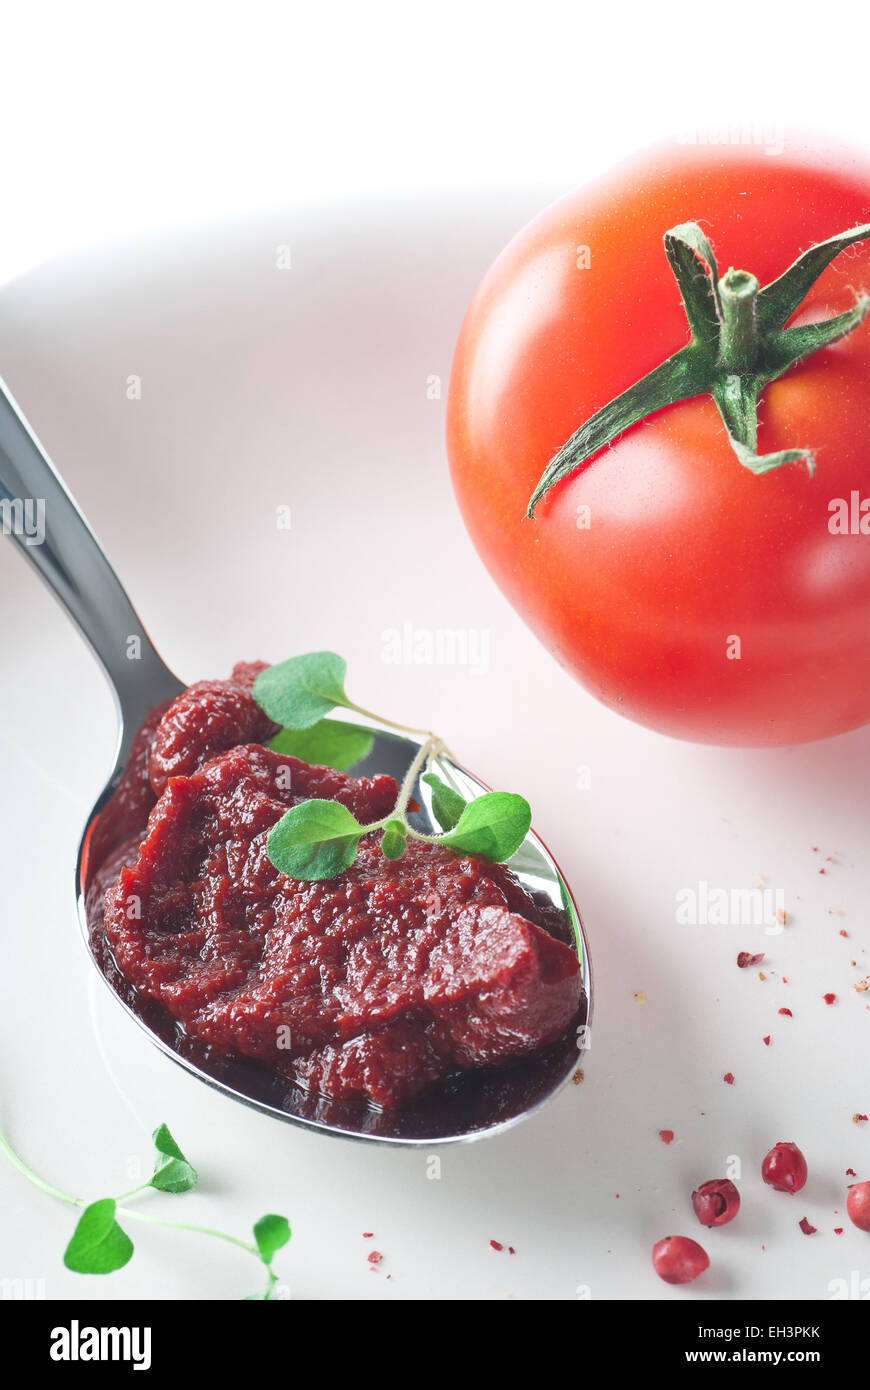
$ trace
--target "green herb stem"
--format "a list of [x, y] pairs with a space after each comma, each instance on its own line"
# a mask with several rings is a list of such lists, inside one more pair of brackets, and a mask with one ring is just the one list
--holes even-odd
[[402, 782], [392, 816], [387, 818], [404, 817], [418, 777], [425, 763], [444, 749], [444, 744], [436, 735], [430, 735], [426, 742], [422, 745], [409, 767]]
[[430, 730], [405, 725], [368, 710], [348, 700], [344, 707], [352, 710], [376, 723], [398, 731], [424, 737], [429, 740], [436, 740], [437, 736]]
[[234, 1245], [248, 1252], [260, 1260], [260, 1255], [255, 1246], [229, 1234], [212, 1228], [207, 1228], [199, 1225], [169, 1220], [151, 1215], [135, 1209], [119, 1207], [117, 1209], [117, 1214], [150, 1224], [197, 1233], [213, 1237]]
[[149, 1180], [114, 1198], [117, 1203], [124, 1201], [142, 1191], [151, 1187], [151, 1181]]
[[443, 844], [443, 835], [438, 834], [432, 835], [417, 831], [416, 829], [409, 825], [406, 829], [410, 838], [431, 844]]
[[31, 1169], [24, 1162], [12, 1148], [2, 1131], [0, 1131], [0, 1148], [5, 1154], [12, 1165], [32, 1184], [49, 1195], [68, 1204], [82, 1207], [86, 1204], [82, 1199], [63, 1192], [41, 1178]]

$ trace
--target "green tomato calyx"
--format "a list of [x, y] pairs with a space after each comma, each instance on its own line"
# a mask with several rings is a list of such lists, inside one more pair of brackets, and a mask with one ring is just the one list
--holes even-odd
[[787, 463], [802, 462], [811, 474], [816, 470], [813, 454], [808, 448], [791, 448], [764, 455], [757, 452], [758, 404], [763, 388], [808, 356], [848, 335], [863, 323], [870, 309], [870, 296], [861, 292], [850, 310], [821, 322], [785, 327], [823, 271], [844, 249], [870, 236], [870, 224], [858, 226], [809, 248], [779, 277], [762, 288], [752, 273], [731, 268], [720, 279], [712, 247], [697, 223], [685, 223], [666, 232], [663, 245], [679, 288], [690, 331], [690, 342], [584, 422], [550, 460], [529, 501], [527, 516], [533, 518], [537, 505], [556, 483], [573, 473], [626, 430], [663, 407], [701, 395], [712, 395], [725, 425], [729, 441], [741, 465], [760, 476]]

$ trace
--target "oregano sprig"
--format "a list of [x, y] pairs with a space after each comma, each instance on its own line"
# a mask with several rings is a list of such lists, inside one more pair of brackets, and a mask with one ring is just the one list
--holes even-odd
[[275, 1255], [292, 1237], [286, 1217], [267, 1213], [253, 1227], [253, 1243], [219, 1230], [164, 1218], [119, 1204], [150, 1188], [163, 1193], [178, 1195], [191, 1190], [198, 1182], [198, 1175], [177, 1144], [166, 1125], [162, 1124], [154, 1132], [154, 1170], [151, 1178], [124, 1194], [90, 1201], [68, 1194], [48, 1183], [27, 1166], [0, 1130], [0, 1148], [17, 1171], [40, 1190], [60, 1201], [82, 1210], [63, 1256], [64, 1265], [72, 1271], [84, 1274], [109, 1274], [125, 1266], [134, 1254], [134, 1243], [117, 1219], [134, 1220], [213, 1237], [237, 1246], [257, 1258], [266, 1268], [266, 1285], [248, 1298], [269, 1300], [273, 1295], [277, 1280], [272, 1264]]
[[404, 732], [431, 736], [431, 731], [411, 728], [376, 714], [350, 700], [344, 688], [347, 668], [346, 661], [336, 653], [325, 651], [303, 654], [270, 666], [259, 674], [254, 683], [254, 698], [271, 719], [290, 730], [306, 730], [317, 724], [336, 707], [346, 708], [378, 723]]
[[[315, 881], [333, 878], [352, 866], [362, 837], [380, 833], [383, 855], [392, 860], [402, 858], [409, 838], [446, 846], [459, 853], [478, 854], [499, 862], [511, 859], [529, 832], [532, 814], [524, 797], [504, 792], [485, 793], [468, 803], [450, 780], [447, 762], [449, 751], [443, 740], [431, 731], [413, 728], [376, 714], [352, 701], [345, 691], [346, 661], [334, 652], [312, 652], [270, 666], [255, 679], [253, 695], [270, 719], [284, 727], [271, 743], [273, 749], [318, 762], [312, 752], [335, 739], [337, 730], [352, 729], [354, 737], [367, 731], [326, 718], [336, 706], [353, 711], [381, 725], [424, 738], [405, 776], [392, 810], [380, 820], [363, 826], [347, 808], [335, 801], [314, 798], [291, 807], [272, 829], [267, 840], [267, 854], [278, 871], [298, 880]], [[431, 788], [433, 814], [444, 833], [429, 836], [417, 830], [408, 819], [418, 777]], [[340, 734], [341, 752], [351, 752], [351, 734]], [[333, 758], [322, 760], [333, 766], [341, 765]], [[350, 758], [341, 766], [350, 766], [360, 758]]]

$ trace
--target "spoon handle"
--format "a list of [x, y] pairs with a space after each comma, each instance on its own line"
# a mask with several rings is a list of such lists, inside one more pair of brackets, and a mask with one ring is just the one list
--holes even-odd
[[99, 660], [116, 697], [122, 724], [122, 752], [151, 708], [183, 687], [158, 656], [126, 593], [85, 518], [53, 466], [3, 381], [0, 377], [0, 532], [13, 538], [79, 628]]

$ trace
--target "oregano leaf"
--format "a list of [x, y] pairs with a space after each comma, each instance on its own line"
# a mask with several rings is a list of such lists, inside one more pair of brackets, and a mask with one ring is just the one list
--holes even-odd
[[66, 1267], [75, 1272], [91, 1274], [107, 1274], [121, 1268], [128, 1263], [134, 1252], [133, 1242], [115, 1220], [116, 1202], [111, 1198], [96, 1200], [84, 1209], [65, 1251], [63, 1259]]
[[176, 1194], [188, 1191], [194, 1187], [198, 1179], [197, 1173], [181, 1151], [165, 1124], [161, 1124], [153, 1133], [153, 1140], [155, 1147], [155, 1166], [150, 1185], [160, 1191]]
[[344, 688], [346, 661], [335, 653], [326, 651], [303, 654], [268, 667], [255, 680], [253, 690], [255, 700], [272, 720], [286, 728], [299, 730], [310, 728], [337, 706], [350, 706]]
[[384, 830], [381, 842], [381, 849], [387, 859], [394, 860], [401, 858], [405, 851], [407, 842], [406, 830], [404, 824], [398, 820], [392, 820], [387, 825]]
[[274, 1214], [266, 1214], [255, 1223], [253, 1230], [255, 1241], [262, 1260], [268, 1266], [278, 1250], [288, 1243], [291, 1237], [291, 1229], [286, 1217]]
[[448, 831], [453, 829], [458, 822], [467, 803], [461, 795], [431, 772], [427, 772], [420, 779], [432, 788], [432, 810], [436, 820], [443, 830]]
[[271, 741], [269, 746], [273, 751], [298, 758], [310, 764], [327, 766], [343, 772], [367, 756], [373, 744], [373, 734], [363, 727], [342, 721], [324, 718], [306, 729], [282, 729]]
[[358, 842], [366, 830], [346, 807], [336, 801], [312, 799], [291, 807], [272, 829], [267, 839], [267, 854], [274, 867], [290, 877], [305, 881], [317, 881], [335, 877], [351, 865], [356, 857]]
[[530, 805], [519, 795], [508, 793], [494, 792], [485, 794], [466, 805], [454, 829], [442, 836], [442, 842], [455, 850], [465, 853], [478, 854], [497, 862], [505, 861], [513, 855], [527, 836], [531, 823]]

